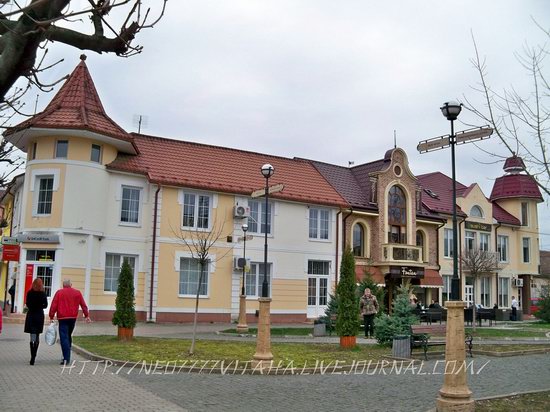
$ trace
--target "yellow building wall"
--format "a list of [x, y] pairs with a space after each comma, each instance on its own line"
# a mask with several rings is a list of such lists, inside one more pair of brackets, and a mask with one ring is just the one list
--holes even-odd
[[[9, 277], [8, 268], [8, 262], [4, 261], [0, 266], [0, 300], [4, 301], [4, 297], [6, 297], [6, 301], [10, 301], [10, 296], [6, 294], [7, 290], [11, 285], [11, 280], [7, 278]], [[8, 222], [8, 226], [0, 229], [1, 236], [10, 236], [13, 205], [13, 196], [7, 195], [5, 200], [3, 218]], [[8, 283], [7, 288], [6, 287], [6, 282]]]
[[[110, 163], [117, 157], [117, 149], [113, 146], [101, 142], [79, 137], [55, 136], [44, 136], [36, 141], [37, 145], [35, 160], [54, 159], [55, 157], [56, 140], [68, 140], [68, 149], [67, 158], [68, 160], [88, 162], [91, 160], [91, 148], [93, 143], [102, 147], [101, 164], [105, 165]], [[32, 148], [33, 141], [29, 144]]]
[[[195, 302], [195, 297], [180, 297], [178, 293], [179, 291], [179, 265], [176, 261], [177, 252], [188, 253], [187, 247], [182, 244], [170, 244], [162, 243], [159, 249], [158, 284], [158, 294], [157, 296], [158, 308], [194, 308]], [[225, 248], [212, 248], [210, 254], [218, 259], [215, 263], [215, 271], [207, 274], [209, 278], [208, 291], [208, 298], [200, 298], [200, 308], [203, 309], [225, 309], [229, 310], [231, 307], [232, 253]]]
[[62, 287], [62, 282], [66, 279], [71, 279], [72, 287], [79, 290], [83, 295], [85, 288], [85, 269], [79, 268], [62, 268], [61, 275], [60, 284], [56, 285], [60, 288]]
[[36, 191], [27, 193], [28, 198], [27, 198], [25, 214], [25, 226], [30, 229], [37, 228], [60, 227], [61, 225], [63, 207], [64, 193], [64, 185], [66, 168], [64, 164], [53, 163], [49, 164], [32, 165], [28, 167], [29, 176], [32, 176], [32, 171], [36, 169], [55, 169], [59, 170], [59, 182], [58, 189], [52, 193], [52, 207], [51, 214], [46, 216], [33, 216], [34, 198]]
[[[92, 270], [90, 284], [90, 301], [87, 305], [109, 305], [115, 307], [116, 292], [104, 292], [104, 278], [105, 274], [104, 270]], [[145, 272], [138, 272], [135, 293], [135, 300], [136, 306], [144, 306], [145, 277]]]

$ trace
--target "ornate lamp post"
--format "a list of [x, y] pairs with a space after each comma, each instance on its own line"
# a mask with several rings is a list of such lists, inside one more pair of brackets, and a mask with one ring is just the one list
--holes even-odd
[[246, 235], [248, 228], [247, 224], [242, 224], [243, 238], [243, 263], [242, 286], [240, 298], [239, 315], [238, 323], [236, 328], [238, 333], [244, 333], [248, 332], [248, 327], [246, 317], [246, 296], [245, 279], [245, 275], [247, 267], [246, 262]]
[[455, 157], [456, 136], [454, 132], [454, 120], [456, 120], [462, 109], [462, 105], [451, 101], [452, 102], [447, 102], [440, 108], [443, 114], [451, 123], [451, 132], [449, 141], [451, 148], [452, 174], [452, 205], [453, 211], [452, 215], [453, 233], [453, 274], [451, 284], [451, 301], [458, 301], [460, 296], [460, 282], [458, 274], [458, 238], [457, 221], [456, 198], [456, 180]]
[[265, 208], [264, 212], [265, 230], [264, 253], [264, 278], [262, 284], [262, 293], [259, 299], [259, 314], [256, 352], [253, 357], [255, 364], [262, 363], [269, 364], [273, 358], [271, 351], [270, 332], [270, 305], [268, 277], [268, 230], [269, 224], [268, 220], [269, 216], [268, 212], [269, 206], [268, 198], [269, 196], [269, 179], [274, 173], [273, 165], [266, 164], [261, 167], [261, 172], [265, 179]]
[[456, 187], [455, 154], [456, 136], [454, 132], [454, 123], [461, 111], [461, 105], [455, 102], [446, 102], [441, 108], [442, 113], [451, 123], [451, 131], [449, 142], [451, 147], [452, 167], [453, 247], [453, 275], [451, 285], [451, 300], [446, 302], [447, 314], [445, 365], [454, 369], [453, 373], [445, 373], [444, 382], [436, 402], [437, 411], [448, 411], [459, 412], [474, 411], [474, 402], [467, 384], [465, 362], [465, 351], [464, 310], [464, 302], [459, 300], [460, 281], [458, 275], [458, 238], [456, 204]]

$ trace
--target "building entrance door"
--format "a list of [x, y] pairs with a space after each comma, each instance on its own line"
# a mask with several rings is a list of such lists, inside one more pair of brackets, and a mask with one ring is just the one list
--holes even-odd
[[466, 304], [467, 307], [470, 307], [473, 303], [473, 285], [465, 285], [464, 296], [464, 300]]
[[310, 318], [317, 318], [324, 315], [328, 301], [328, 277], [322, 276], [310, 276], [308, 279], [308, 294], [307, 317]]

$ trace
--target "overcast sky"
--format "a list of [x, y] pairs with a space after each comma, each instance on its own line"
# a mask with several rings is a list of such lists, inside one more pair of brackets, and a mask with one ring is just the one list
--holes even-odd
[[[208, 1], [169, 0], [167, 14], [156, 28], [140, 33], [136, 42], [144, 46], [143, 54], [127, 59], [88, 52], [87, 63], [108, 114], [128, 131], [137, 131], [133, 116], [144, 115], [147, 121], [142, 133], [225, 146], [290, 157], [298, 156], [344, 165], [353, 160], [356, 165], [381, 158], [387, 149], [393, 147], [395, 130], [398, 146], [406, 150], [414, 173], [419, 174], [438, 170], [451, 175], [449, 150], [420, 155], [415, 147], [420, 140], [449, 133], [450, 125], [438, 109], [444, 101], [466, 97], [477, 102], [482, 101], [471, 88], [479, 80], [470, 61], [474, 54], [471, 32], [475, 36], [481, 55], [486, 57], [490, 83], [497, 89], [513, 85], [521, 92], [529, 92], [528, 76], [515, 60], [514, 54], [526, 44], [535, 45], [548, 41], [532, 21], [532, 17], [546, 25], [550, 19], [550, 5], [547, 0], [441, 1], [410, 1], [256, 0]], [[477, 181], [488, 197], [494, 180], [502, 174], [502, 164], [483, 165], [493, 160], [471, 144], [457, 147], [457, 179], [466, 185]], [[51, 79], [69, 73], [78, 63], [79, 51], [57, 44], [51, 47], [54, 56], [62, 56], [66, 60], [47, 74]], [[550, 212], [546, 204], [539, 211], [542, 247], [550, 250]], [[479, 144], [482, 149], [504, 152], [494, 138]], [[40, 111], [49, 101], [50, 96], [42, 95], [37, 106]], [[480, 122], [465, 114], [460, 117], [476, 125]], [[466, 129], [465, 125], [457, 124], [456, 130]]]

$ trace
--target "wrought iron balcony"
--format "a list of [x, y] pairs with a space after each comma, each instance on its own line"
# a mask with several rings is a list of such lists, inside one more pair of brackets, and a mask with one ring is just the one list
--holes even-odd
[[390, 263], [395, 263], [399, 264], [408, 263], [423, 263], [423, 248], [419, 246], [415, 246], [399, 244], [383, 244], [382, 247], [383, 251], [382, 256], [382, 261]]

